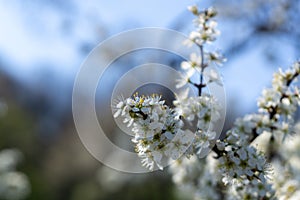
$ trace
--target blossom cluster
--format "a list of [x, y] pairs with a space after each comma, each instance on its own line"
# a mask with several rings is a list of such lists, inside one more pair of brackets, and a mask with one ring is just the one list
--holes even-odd
[[248, 115], [243, 118], [237, 119], [232, 129], [228, 131], [224, 139], [218, 141], [215, 149], [218, 154], [219, 170], [223, 175], [222, 181], [225, 185], [229, 183], [231, 188], [234, 187], [234, 191], [240, 191], [235, 193], [236, 199], [243, 198], [255, 199], [258, 198], [270, 198], [274, 196], [275, 192], [271, 181], [267, 180], [273, 170], [267, 162], [265, 155], [254, 146], [248, 146], [260, 135], [270, 133], [273, 138], [285, 138], [286, 135], [293, 133], [293, 116], [297, 108], [299, 102], [298, 89], [291, 85], [299, 74], [299, 64], [297, 61], [291, 68], [285, 71], [279, 70], [279, 72], [274, 74], [273, 84], [271, 89], [267, 89], [263, 92], [263, 96], [258, 101], [259, 108], [259, 113]]
[[164, 158], [171, 158], [175, 160], [185, 153], [188, 147], [192, 144], [193, 138], [193, 134], [189, 131], [183, 131], [182, 128], [183, 124], [179, 117], [173, 109], [171, 109], [162, 101], [160, 96], [156, 95], [150, 96], [135, 96], [119, 102], [116, 106], [117, 110], [114, 117], [118, 117], [120, 114], [124, 119], [124, 123], [128, 123], [128, 126], [133, 126], [132, 130], [135, 135], [132, 140], [135, 144], [135, 149], [142, 161], [143, 165], [153, 171], [155, 164], [161, 169], [163, 169], [163, 163]]
[[300, 161], [299, 157], [300, 143], [300, 124], [299, 122], [293, 127], [295, 134], [291, 137], [286, 138], [286, 140], [282, 141], [272, 139], [272, 133], [260, 135], [255, 142], [258, 147], [264, 150], [266, 154], [270, 155], [269, 160], [271, 164], [273, 169], [273, 173], [269, 181], [273, 186], [274, 191], [275, 189], [275, 196], [279, 199], [290, 199], [295, 200], [300, 198], [300, 187], [299, 183], [300, 179]]
[[195, 18], [194, 22], [196, 26], [196, 30], [191, 32], [189, 36], [190, 40], [191, 41], [186, 41], [185, 44], [191, 46], [195, 43], [198, 45], [203, 45], [203, 44], [215, 41], [217, 36], [221, 33], [216, 29], [217, 23], [213, 18], [217, 15], [217, 11], [213, 8], [209, 8], [203, 11], [199, 11], [197, 7], [198, 6], [191, 6], [187, 8], [197, 17]]
[[[217, 161], [216, 168], [217, 173], [221, 174], [222, 178], [216, 179], [220, 183], [216, 184], [228, 192], [223, 192], [226, 199], [272, 199], [283, 195], [278, 194], [279, 189], [274, 182], [273, 168], [267, 159], [271, 156], [274, 156], [274, 151], [267, 155], [256, 147], [250, 144], [257, 138], [262, 135], [271, 134], [273, 138], [284, 138], [294, 133], [293, 124], [294, 114], [299, 104], [300, 99], [298, 87], [291, 85], [299, 75], [300, 69], [300, 65], [297, 61], [291, 68], [285, 71], [281, 70], [274, 74], [274, 78], [272, 84], [272, 88], [264, 90], [262, 97], [258, 100], [259, 112], [255, 114], [246, 115], [245, 117], [237, 119], [232, 129], [228, 131], [223, 139], [217, 141], [216, 145], [213, 149]], [[283, 194], [294, 192], [298, 186], [296, 180], [288, 183]], [[184, 62], [182, 68], [183, 68], [188, 76], [193, 72], [201, 70], [201, 67], [194, 70], [189, 69]], [[190, 9], [196, 16], [203, 16], [204, 14], [198, 11], [197, 7], [190, 7]], [[185, 180], [181, 185], [189, 185], [195, 182], [195, 177], [189, 181]], [[189, 168], [182, 164], [181, 174], [188, 173]], [[191, 37], [191, 41], [195, 42], [198, 45], [203, 45], [204, 43]], [[198, 85], [192, 82], [188, 78], [188, 82], [196, 86], [202, 86], [202, 82]], [[178, 172], [171, 170], [174, 177], [178, 177]], [[190, 106], [186, 109], [191, 113], [194, 107]], [[219, 199], [219, 197], [211, 197], [208, 199]], [[204, 178], [203, 173], [198, 179]], [[290, 199], [287, 195], [283, 199]], [[198, 66], [195, 64], [189, 66]], [[200, 187], [198, 184], [194, 187]], [[194, 196], [197, 197], [197, 191]], [[206, 187], [200, 186], [204, 189]], [[290, 191], [288, 192], [287, 186]], [[202, 66], [206, 66], [204, 63]]]
[[272, 187], [267, 181], [268, 176], [270, 176], [271, 172], [269, 164], [266, 163], [266, 160], [262, 152], [258, 151], [256, 148], [251, 146], [241, 147], [238, 149], [234, 149], [233, 150], [234, 146], [228, 146], [224, 151], [224, 155], [218, 159], [219, 163], [218, 168], [222, 175], [223, 176], [222, 181], [225, 185], [229, 184], [229, 188], [234, 191], [236, 191], [236, 194], [231, 196], [236, 196], [237, 199], [259, 199], [267, 197], [271, 198], [274, 194]]
[[[181, 63], [183, 71], [182, 77], [175, 85], [179, 88], [187, 84], [194, 86], [198, 91], [198, 97], [188, 96], [188, 89], [182, 94], [176, 96], [176, 100], [173, 102], [174, 108], [167, 107], [159, 95], [149, 96], [135, 96], [119, 102], [116, 106], [115, 117], [121, 116], [135, 134], [133, 141], [144, 166], [152, 170], [157, 166], [162, 170], [164, 165], [163, 161], [171, 159], [176, 161], [170, 168], [174, 182], [181, 188], [192, 191], [196, 199], [226, 199], [230, 200], [247, 199], [298, 199], [300, 186], [299, 182], [300, 160], [295, 154], [300, 148], [300, 138], [292, 150], [284, 146], [286, 139], [298, 132], [294, 127], [294, 116], [300, 103], [300, 95], [298, 87], [293, 85], [300, 73], [300, 62], [295, 62], [290, 69], [275, 73], [272, 83], [272, 87], [263, 91], [262, 97], [258, 99], [258, 113], [250, 114], [236, 120], [232, 128], [228, 130], [222, 138], [218, 138], [216, 127], [221, 116], [221, 109], [220, 105], [215, 97], [202, 91], [211, 83], [222, 84], [219, 74], [212, 68], [212, 64], [220, 65], [227, 60], [218, 51], [212, 52], [205, 51], [204, 45], [212, 43], [219, 34], [214, 17], [218, 14], [212, 7], [201, 12], [195, 5], [188, 8], [195, 16], [196, 31], [192, 32], [185, 44], [189, 46], [196, 44], [199, 48], [200, 55], [194, 53], [190, 55], [190, 59]], [[267, 147], [263, 149], [253, 145], [257, 140], [266, 136], [270, 136], [265, 143]], [[200, 81], [195, 81], [194, 75], [198, 75]], [[201, 158], [207, 153], [207, 157]], [[291, 177], [290, 181], [285, 179]]]
[[[236, 120], [232, 129], [228, 131], [223, 139], [218, 140], [213, 150], [204, 161], [194, 158], [182, 160], [170, 168], [175, 183], [182, 187], [194, 188], [194, 196], [197, 199], [201, 193], [201, 199], [220, 199], [220, 196], [209, 196], [202, 194], [214, 190], [213, 194], [218, 194], [218, 188], [228, 192], [221, 192], [224, 199], [287, 199], [299, 199], [300, 189], [299, 181], [300, 167], [299, 151], [300, 147], [299, 136], [294, 135], [299, 132], [299, 124], [295, 130], [293, 122], [294, 115], [300, 100], [299, 95], [298, 88], [293, 84], [299, 75], [299, 62], [292, 65], [293, 66], [285, 71], [281, 70], [274, 74], [272, 88], [266, 91], [275, 91], [272, 96], [264, 91], [262, 97], [258, 101], [259, 110], [257, 114], [250, 114]], [[181, 108], [181, 112], [188, 119], [193, 120], [195, 115], [193, 103], [189, 103], [185, 109]], [[271, 135], [265, 143], [267, 146], [264, 151], [251, 144], [265, 135]], [[204, 180], [208, 174], [217, 183], [213, 184], [210, 183], [211, 189], [199, 184], [197, 180]], [[218, 177], [211, 176], [209, 170], [202, 172], [206, 165], [210, 165], [214, 162], [214, 174], [218, 174]], [[293, 145], [285, 143], [290, 140], [292, 136]], [[215, 160], [207, 159], [214, 154]], [[286, 98], [289, 102], [288, 107]]]
[[260, 109], [259, 112], [265, 114], [269, 115], [270, 124], [272, 124], [271, 129], [279, 135], [280, 135], [284, 138], [289, 135], [293, 134], [292, 128], [294, 121], [294, 114], [296, 111], [299, 104], [300, 106], [300, 96], [299, 89], [295, 86], [290, 84], [295, 82], [300, 73], [300, 62], [295, 62], [292, 67], [285, 71], [280, 69], [274, 76], [272, 83], [272, 88], [267, 89], [263, 90], [263, 95], [258, 101], [258, 105]]
[[222, 140], [218, 140], [214, 149], [217, 154], [218, 160], [218, 170], [222, 175], [222, 182], [226, 187], [227, 185], [230, 192], [230, 199], [252, 199], [271, 198], [274, 194], [271, 184], [267, 181], [271, 174], [272, 170], [265, 157], [262, 151], [253, 146], [248, 146], [252, 138], [251, 134], [255, 131], [259, 121], [264, 119], [261, 115], [249, 115], [236, 121], [234, 126], [231, 130], [227, 132], [225, 138]]
[[[220, 107], [216, 99], [208, 95], [204, 95], [200, 97], [188, 97], [186, 91], [184, 95], [178, 96], [176, 101], [174, 101], [175, 108], [171, 109], [162, 101], [160, 96], [156, 95], [150, 96], [139, 96], [135, 95], [133, 98], [129, 98], [122, 100], [115, 106], [116, 110], [114, 117], [122, 117], [124, 123], [131, 127], [134, 134], [133, 143], [135, 143], [135, 149], [142, 161], [143, 165], [152, 170], [156, 166], [163, 170], [163, 162], [168, 159], [177, 160], [183, 155], [187, 157], [195, 153], [200, 154], [211, 148], [216, 140], [216, 133], [214, 130], [214, 124], [220, 118], [219, 111]], [[196, 130], [190, 130], [185, 126], [192, 126], [196, 122]]]
[[196, 152], [199, 156], [203, 152], [205, 152], [213, 146], [217, 136], [216, 132], [214, 130], [216, 124], [220, 118], [220, 112], [221, 108], [217, 100], [213, 96], [206, 94], [201, 95], [203, 96], [189, 97], [187, 96], [187, 92], [186, 92], [180, 96], [177, 96], [177, 98], [174, 102], [176, 112], [185, 119], [185, 122], [195, 126], [195, 130], [193, 130], [195, 138], [193, 144], [189, 150], [192, 152]]
[[[188, 9], [197, 17], [194, 21], [196, 27], [196, 31], [191, 32], [188, 39], [183, 43], [188, 46], [197, 45], [200, 49], [200, 56], [193, 52], [190, 56], [190, 59], [181, 63], [181, 67], [185, 72], [181, 75], [181, 79], [177, 80], [177, 88], [183, 87], [185, 85], [189, 83], [201, 89], [210, 83], [214, 83], [221, 84], [221, 79], [219, 75], [214, 68], [207, 69], [205, 68], [209, 68], [213, 63], [220, 67], [227, 59], [221, 54], [219, 50], [213, 51], [207, 51], [203, 48], [205, 44], [209, 44], [216, 40], [220, 32], [216, 29], [217, 23], [213, 18], [218, 14], [214, 8], [209, 8], [203, 11], [199, 11], [196, 6], [192, 6]], [[196, 83], [191, 80], [194, 74], [200, 75], [200, 83]], [[205, 75], [206, 81], [205, 85], [203, 82], [203, 78]]]
[[[190, 55], [190, 60], [182, 62], [181, 66], [184, 71], [183, 79], [178, 82], [177, 87], [181, 87], [186, 84], [190, 84], [196, 87], [199, 91], [200, 96], [194, 97], [188, 96], [189, 91], [187, 90], [182, 94], [177, 95], [172, 109], [165, 105], [159, 95], [147, 96], [135, 96], [131, 98], [123, 99], [115, 105], [115, 112], [114, 117], [122, 117], [124, 123], [131, 127], [135, 137], [131, 140], [135, 143], [135, 149], [142, 161], [143, 165], [153, 170], [155, 166], [163, 170], [164, 161], [169, 159], [176, 160], [182, 156], [189, 157], [195, 154], [201, 156], [208, 153], [213, 146], [218, 137], [214, 127], [220, 118], [220, 112], [221, 108], [216, 98], [208, 94], [202, 93], [202, 91], [208, 84], [213, 83], [221, 84], [221, 80], [219, 75], [214, 69], [209, 67], [214, 63], [220, 64], [226, 60], [218, 51], [214, 52], [205, 52], [203, 44], [214, 42], [219, 32], [215, 29], [216, 21], [212, 20], [216, 13], [215, 9], [211, 8], [204, 11], [199, 11], [194, 8], [189, 9], [196, 15], [195, 23], [197, 27], [197, 32], [191, 33], [189, 40], [191, 42], [196, 42], [199, 47], [201, 55], [193, 54]], [[192, 82], [190, 78], [197, 74], [201, 79], [198, 83]], [[194, 39], [193, 35], [198, 35]]]
[[221, 188], [219, 188], [218, 181], [220, 180], [221, 176], [216, 169], [217, 165], [217, 160], [213, 158], [212, 154], [211, 154], [205, 158], [200, 159], [195, 155], [188, 158], [183, 158], [178, 160], [173, 164], [171, 165], [169, 170], [173, 176], [173, 182], [178, 185], [179, 189], [184, 191], [189, 194], [194, 194], [194, 198], [198, 200], [203, 199], [221, 199]]

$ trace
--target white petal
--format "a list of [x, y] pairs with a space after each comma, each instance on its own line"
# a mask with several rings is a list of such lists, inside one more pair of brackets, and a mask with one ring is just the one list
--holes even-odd
[[181, 68], [185, 70], [189, 69], [190, 67], [191, 69], [191, 66], [189, 62], [185, 61], [181, 63]]

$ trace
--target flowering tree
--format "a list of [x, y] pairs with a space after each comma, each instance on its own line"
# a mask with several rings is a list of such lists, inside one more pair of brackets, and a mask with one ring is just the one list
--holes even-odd
[[[144, 166], [152, 170], [156, 167], [163, 169], [167, 160], [176, 161], [170, 168], [175, 183], [181, 188], [192, 191], [196, 199], [299, 199], [299, 184], [297, 174], [299, 167], [296, 148], [289, 148], [286, 144], [287, 138], [296, 132], [294, 124], [294, 115], [300, 102], [299, 89], [293, 84], [300, 73], [300, 63], [296, 62], [291, 68], [285, 71], [279, 70], [274, 76], [272, 88], [263, 90], [262, 96], [258, 101], [258, 112], [236, 120], [234, 126], [225, 134], [224, 138], [219, 138], [216, 133], [216, 126], [220, 116], [220, 105], [217, 99], [206, 91], [206, 87], [212, 83], [222, 84], [218, 73], [211, 67], [215, 64], [219, 66], [227, 60], [219, 51], [208, 51], [206, 47], [215, 41], [219, 33], [216, 27], [217, 23], [213, 18], [218, 14], [214, 8], [210, 8], [200, 11], [196, 6], [192, 6], [188, 8], [195, 16], [196, 30], [191, 32], [188, 40], [183, 43], [188, 46], [197, 45], [200, 51], [200, 56], [195, 53], [190, 55], [190, 60], [182, 62], [181, 66], [183, 70], [181, 79], [177, 81], [177, 87], [182, 87], [188, 84], [197, 89], [198, 93], [196, 97], [188, 95], [188, 90], [181, 94], [177, 94], [174, 103], [174, 108], [167, 106], [160, 96], [155, 94], [151, 96], [134, 96], [120, 101], [115, 105], [116, 111], [114, 117], [122, 117], [127, 125], [132, 128], [134, 135], [133, 141], [136, 151], [141, 159]], [[293, 177], [288, 180], [284, 176]], [[289, 163], [291, 157], [295, 160]], [[201, 158], [207, 154], [206, 158]]]

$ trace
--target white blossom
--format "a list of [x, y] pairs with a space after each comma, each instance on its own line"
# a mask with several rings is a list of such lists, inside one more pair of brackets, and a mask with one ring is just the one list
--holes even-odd
[[205, 57], [207, 60], [207, 61], [209, 64], [214, 63], [219, 66], [222, 66], [225, 61], [226, 63], [227, 59], [218, 51], [214, 52], [205, 52]]
[[208, 130], [209, 127], [213, 128], [213, 123], [220, 119], [220, 105], [216, 99], [214, 97], [207, 94], [203, 94], [202, 96], [192, 97], [181, 97], [181, 99], [178, 99], [173, 102], [176, 107], [176, 112], [183, 117], [188, 121], [193, 122], [196, 118], [197, 122], [197, 128], [203, 130]]
[[186, 71], [187, 77], [189, 77], [193, 76], [196, 71], [200, 72], [201, 64], [201, 57], [198, 56], [194, 53], [193, 52], [190, 56], [190, 60], [188, 61], [183, 61], [181, 64], [181, 68]]
[[216, 71], [217, 70], [211, 69], [208, 70], [204, 73], [206, 78], [208, 79], [207, 82], [209, 83], [213, 83], [213, 82], [218, 84], [221, 85], [222, 85], [221, 77], [219, 75]]
[[260, 151], [259, 153], [258, 150], [251, 146], [245, 147], [240, 147], [236, 149], [238, 147], [231, 146], [231, 148], [225, 148], [225, 155], [219, 158], [219, 163], [218, 167], [220, 171], [224, 176], [223, 181], [225, 185], [230, 184], [247, 184], [247, 181], [252, 180], [249, 178], [255, 179], [260, 178], [259, 181], [265, 183], [269, 170], [266, 164], [266, 160]]
[[197, 16], [197, 17], [194, 21], [195, 24], [197, 28], [197, 31], [192, 31], [189, 36], [189, 39], [184, 42], [184, 44], [188, 46], [192, 46], [194, 44], [201, 45], [215, 41], [217, 36], [221, 33], [216, 29], [217, 23], [217, 22], [211, 19], [217, 14], [215, 9], [211, 8], [208, 9], [204, 11], [199, 12], [197, 8], [194, 6], [191, 7], [189, 7], [189, 9], [193, 14]]
[[5, 149], [0, 152], [0, 199], [11, 200], [19, 200], [24, 199], [29, 195], [30, 191], [30, 184], [28, 179], [26, 175], [20, 172], [17, 172], [16, 169], [17, 164], [22, 160], [23, 156], [21, 152], [19, 150], [15, 149]]
[[175, 160], [179, 159], [187, 150], [192, 143], [194, 139], [194, 135], [191, 131], [187, 130], [188, 131], [178, 131], [176, 135], [172, 141], [165, 146], [166, 150], [165, 154], [169, 157]]
[[198, 155], [202, 155], [202, 152], [206, 152], [209, 148], [210, 149], [212, 141], [215, 141], [216, 139], [216, 132], [212, 131], [207, 131], [201, 132], [203, 131], [198, 131], [196, 132], [195, 141], [195, 146], [197, 150], [198, 148], [197, 153]]
[[189, 83], [190, 79], [190, 77], [186, 74], [180, 74], [180, 78], [176, 80], [176, 88], [181, 88], [185, 86], [185, 85]]
[[9, 172], [9, 171], [13, 171], [15, 170], [18, 163], [22, 160], [23, 156], [21, 152], [19, 150], [15, 149], [5, 149], [0, 152], [0, 173]]

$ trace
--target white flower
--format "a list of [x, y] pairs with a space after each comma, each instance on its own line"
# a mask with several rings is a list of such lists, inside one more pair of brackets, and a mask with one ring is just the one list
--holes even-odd
[[173, 101], [173, 104], [176, 106], [180, 106], [178, 105], [184, 104], [182, 103], [188, 100], [188, 98], [190, 90], [189, 88], [184, 89], [186, 90], [182, 90], [179, 94], [175, 94], [176, 99]]
[[205, 71], [205, 77], [207, 78], [207, 82], [210, 83], [214, 82], [220, 85], [222, 85], [222, 83], [221, 79], [219, 75], [214, 69], [210, 69], [209, 71]]
[[176, 80], [176, 88], [180, 88], [184, 87], [188, 82], [189, 84], [190, 78], [187, 74], [180, 74], [180, 78]]
[[198, 150], [197, 153], [198, 155], [202, 155], [202, 152], [206, 152], [210, 147], [211, 142], [215, 140], [216, 138], [216, 132], [212, 131], [208, 131], [204, 132], [198, 131], [196, 135], [195, 141], [195, 145]]
[[267, 110], [271, 107], [276, 107], [277, 104], [279, 104], [281, 96], [281, 93], [272, 89], [264, 89], [262, 93], [263, 93], [263, 97], [261, 97], [258, 101], [258, 106]]
[[189, 77], [193, 76], [196, 71], [200, 72], [201, 64], [201, 57], [198, 56], [194, 53], [193, 52], [190, 56], [190, 60], [188, 61], [183, 61], [181, 64], [182, 69], [186, 71], [187, 77]]
[[294, 72], [299, 74], [300, 72], [300, 61], [296, 62], [295, 62], [292, 67], [294, 67], [292, 68], [296, 71]]
[[222, 66], [224, 62], [228, 61], [227, 60], [220, 52], [216, 51], [217, 52], [211, 52], [205, 53], [205, 56], [209, 64], [212, 63], [214, 63], [218, 65], [218, 66]]
[[273, 88], [277, 91], [281, 92], [285, 92], [287, 90], [287, 86], [286, 83], [287, 85], [286, 79], [283, 72], [281, 68], [280, 68], [278, 72], [276, 73], [274, 73], [272, 83]]
[[216, 30], [217, 22], [210, 19], [212, 18], [217, 14], [215, 10], [216, 9], [210, 8], [204, 11], [199, 12], [196, 6], [191, 6], [193, 7], [189, 7], [189, 9], [193, 14], [197, 16], [197, 17], [194, 21], [196, 25], [197, 29], [197, 31], [192, 31], [189, 36], [189, 39], [184, 42], [184, 44], [188, 46], [192, 46], [194, 44], [200, 45], [214, 41], [219, 34], [219, 30]]
[[169, 157], [175, 160], [179, 159], [187, 150], [192, 143], [194, 139], [194, 135], [191, 131], [187, 130], [185, 131], [178, 131], [176, 135], [169, 144], [167, 144], [165, 148], [166, 148], [165, 154]]
[[184, 98], [178, 99], [173, 102], [176, 107], [176, 112], [183, 117], [188, 121], [192, 122], [196, 117], [197, 119], [197, 128], [199, 128], [203, 130], [207, 130], [215, 122], [219, 119], [220, 115], [220, 106], [217, 100], [211, 96], [206, 94], [203, 94], [203, 96]]
[[186, 40], [184, 40], [183, 45], [190, 47], [196, 44], [199, 44], [200, 42], [201, 34], [199, 32], [193, 31], [189, 34], [189, 38]]
[[196, 31], [191, 32], [189, 36], [189, 40], [187, 40], [183, 43], [188, 46], [192, 46], [193, 44], [202, 45], [207, 42], [212, 42], [216, 40], [216, 38], [220, 33], [219, 31], [214, 28], [218, 25], [217, 24], [214, 20], [207, 25], [207, 27], [203, 28], [196, 32]]
[[122, 112], [124, 107], [124, 103], [125, 102], [121, 101], [116, 105], [117, 110], [113, 116], [114, 116], [114, 118], [118, 117]]

